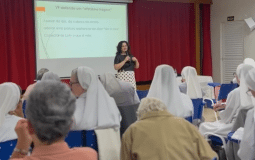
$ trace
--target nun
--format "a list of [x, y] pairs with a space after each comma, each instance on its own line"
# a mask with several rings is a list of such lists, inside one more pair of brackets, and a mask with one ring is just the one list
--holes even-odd
[[[238, 156], [243, 160], [253, 160], [255, 156], [255, 115], [254, 108], [250, 110], [249, 110], [247, 114], [244, 127], [244, 131], [242, 139], [240, 144], [240, 148], [238, 152]], [[255, 67], [248, 72], [248, 73], [245, 78], [245, 81], [248, 88], [246, 92], [247, 95], [251, 98], [253, 107], [255, 106]]]
[[82, 66], [73, 70], [71, 75], [70, 84], [71, 89], [73, 93], [77, 98], [76, 105], [76, 109], [74, 115], [74, 123], [71, 130], [93, 130], [97, 129], [116, 128], [120, 127], [121, 116], [119, 111], [113, 98], [111, 98], [99, 80], [97, 76], [91, 68]]
[[193, 105], [191, 99], [187, 96], [181, 93], [178, 87], [176, 79], [176, 76], [172, 67], [168, 65], [161, 65], [156, 68], [154, 76], [148, 93], [147, 97], [152, 97], [160, 99], [167, 107], [167, 110], [172, 114], [178, 117], [183, 117], [183, 118], [192, 116], [193, 114]]
[[198, 79], [197, 73], [195, 68], [190, 66], [185, 66], [187, 67], [184, 67], [181, 73], [182, 77], [182, 82], [183, 82], [179, 87], [181, 92], [188, 95], [191, 99], [195, 99], [202, 98], [203, 95], [201, 87], [199, 82]]
[[227, 98], [225, 110], [219, 112], [220, 119], [219, 121], [211, 122], [205, 122], [201, 124], [200, 123], [199, 130], [202, 135], [203, 135], [208, 132], [220, 135], [224, 137], [227, 137], [228, 133], [231, 131], [238, 114], [238, 113], [241, 108], [248, 107], [251, 105], [251, 98], [246, 95], [245, 90], [247, 90], [247, 86], [245, 84], [245, 79], [244, 81], [245, 76], [248, 72], [250, 70], [255, 67], [247, 64], [240, 64], [237, 68], [236, 72], [237, 74], [237, 80], [240, 85], [239, 87], [230, 92]]
[[[11, 140], [17, 139], [17, 136], [14, 130], [17, 123], [21, 118], [13, 114], [17, 108], [18, 106], [22, 113], [22, 108], [20, 97], [20, 90], [18, 86], [15, 83], [7, 82], [5, 83], [0, 84], [0, 142], [3, 142]], [[13, 112], [12, 113], [12, 114], [9, 113]]]

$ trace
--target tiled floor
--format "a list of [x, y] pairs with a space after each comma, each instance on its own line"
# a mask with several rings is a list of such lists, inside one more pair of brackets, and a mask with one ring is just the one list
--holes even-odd
[[[214, 113], [213, 109], [208, 108], [204, 108], [203, 116], [205, 120], [205, 122], [212, 122], [216, 121], [215, 113]], [[218, 117], [218, 112], [216, 113], [217, 115]]]

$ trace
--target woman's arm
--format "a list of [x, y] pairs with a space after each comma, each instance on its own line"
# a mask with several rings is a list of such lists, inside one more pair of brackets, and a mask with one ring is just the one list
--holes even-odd
[[132, 61], [136, 62], [135, 63], [135, 68], [138, 69], [139, 68], [139, 64], [138, 60], [134, 57], [132, 57]]
[[128, 55], [123, 61], [119, 63], [114, 65], [114, 69], [117, 70], [121, 69], [126, 62], [130, 60], [130, 58]]
[[29, 148], [32, 142], [32, 138], [29, 133], [28, 128], [28, 121], [26, 119], [22, 119], [18, 121], [17, 124], [15, 128], [16, 134], [17, 132], [18, 140], [16, 146], [12, 154], [11, 159], [16, 158], [24, 158], [27, 154], [29, 150]]

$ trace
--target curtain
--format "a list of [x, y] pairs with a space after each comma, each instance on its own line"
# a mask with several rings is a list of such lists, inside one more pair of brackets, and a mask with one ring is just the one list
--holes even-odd
[[[179, 74], [184, 66], [195, 66], [195, 21], [194, 4], [182, 3], [158, 2], [152, 2], [145, 0], [135, 0], [133, 4], [128, 4], [129, 35], [129, 39], [132, 54], [137, 57], [140, 63], [140, 68], [136, 70], [136, 81], [145, 81], [152, 80], [154, 73], [156, 67], [161, 64], [168, 64], [176, 68]], [[4, 0], [0, 0], [0, 37], [0, 50], [1, 56], [0, 61], [1, 73], [0, 83], [7, 82], [13, 82], [19, 84], [24, 90], [29, 84], [33, 83], [36, 74], [35, 67], [35, 49], [33, 13], [33, 4], [32, 0], [20, 0], [16, 1]]]
[[210, 32], [211, 34], [210, 27], [210, 4], [203, 4], [202, 7], [201, 11], [202, 15], [202, 23], [203, 41], [202, 39], [203, 46], [202, 50], [203, 49], [202, 70], [203, 75], [212, 76], [212, 64], [211, 47], [211, 37]]
[[161, 64], [168, 64], [176, 68], [178, 73], [180, 73], [182, 68], [186, 66], [196, 66], [195, 41], [195, 17], [194, 4], [184, 3], [157, 2], [153, 2], [145, 0], [135, 0], [133, 3], [128, 5], [129, 33], [129, 41], [131, 48], [131, 53], [139, 60], [140, 68], [136, 70], [136, 81], [147, 81], [152, 79], [156, 67]]
[[0, 83], [7, 82], [13, 82], [21, 86], [22, 89], [25, 89], [28, 85], [32, 83], [35, 78], [35, 50], [34, 33], [33, 10], [33, 4], [31, 0], [16, 0], [18, 1], [10, 0], [1, 0], [0, 3], [0, 52], [1, 56], [0, 61], [0, 73], [1, 77], [0, 79]]

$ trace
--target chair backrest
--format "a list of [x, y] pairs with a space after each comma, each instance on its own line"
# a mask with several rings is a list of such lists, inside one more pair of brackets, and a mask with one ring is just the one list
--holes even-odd
[[204, 103], [202, 98], [197, 98], [199, 99], [191, 99], [193, 104], [194, 110], [194, 114], [193, 119], [201, 119], [202, 117]]
[[224, 137], [220, 135], [213, 133], [208, 132], [204, 134], [205, 139], [210, 140], [211, 140], [211, 141], [214, 146], [221, 146], [225, 149], [226, 149], [227, 137]]
[[22, 105], [23, 115], [24, 113], [24, 118], [26, 118], [25, 109], [26, 111], [26, 100], [24, 100]]
[[122, 135], [126, 130], [129, 126], [137, 120], [136, 112], [140, 103], [137, 104], [129, 106], [118, 106], [118, 108], [120, 112], [122, 117], [121, 124], [120, 132], [121, 136], [122, 136]]
[[214, 87], [222, 85], [219, 83], [208, 83], [207, 85]]
[[17, 142], [17, 139], [8, 141], [4, 142], [1, 142], [0, 145], [0, 160], [6, 160], [10, 159], [10, 158], [15, 147]]
[[96, 134], [94, 130], [87, 130], [83, 131], [83, 134], [85, 138], [83, 140], [83, 146], [92, 148], [98, 152], [98, 147], [97, 138]]
[[191, 123], [193, 122], [193, 117], [191, 116], [189, 117], [184, 118]]
[[238, 84], [236, 83], [233, 83], [229, 84], [223, 84], [221, 85], [218, 97], [218, 101], [223, 99], [227, 99], [228, 94], [233, 90], [238, 87]]
[[227, 137], [228, 140], [234, 142], [234, 143], [238, 143], [238, 145], [241, 141], [237, 139], [232, 138], [232, 137], [235, 132], [233, 130], [231, 133], [230, 131]]
[[69, 146], [70, 148], [77, 147], [82, 147], [83, 145], [83, 140], [84, 138], [83, 131], [70, 131], [65, 139], [65, 140]]
[[140, 100], [143, 98], [145, 98], [147, 95], [149, 90], [137, 90], [137, 94]]
[[97, 151], [98, 151], [97, 142], [97, 138], [95, 133], [94, 130], [82, 130], [80, 131], [70, 131], [65, 139], [70, 148], [77, 147], [89, 147], [95, 149]]
[[206, 105], [207, 108], [209, 108], [213, 109], [213, 105], [217, 102], [216, 101], [215, 99], [204, 99], [204, 101]]

